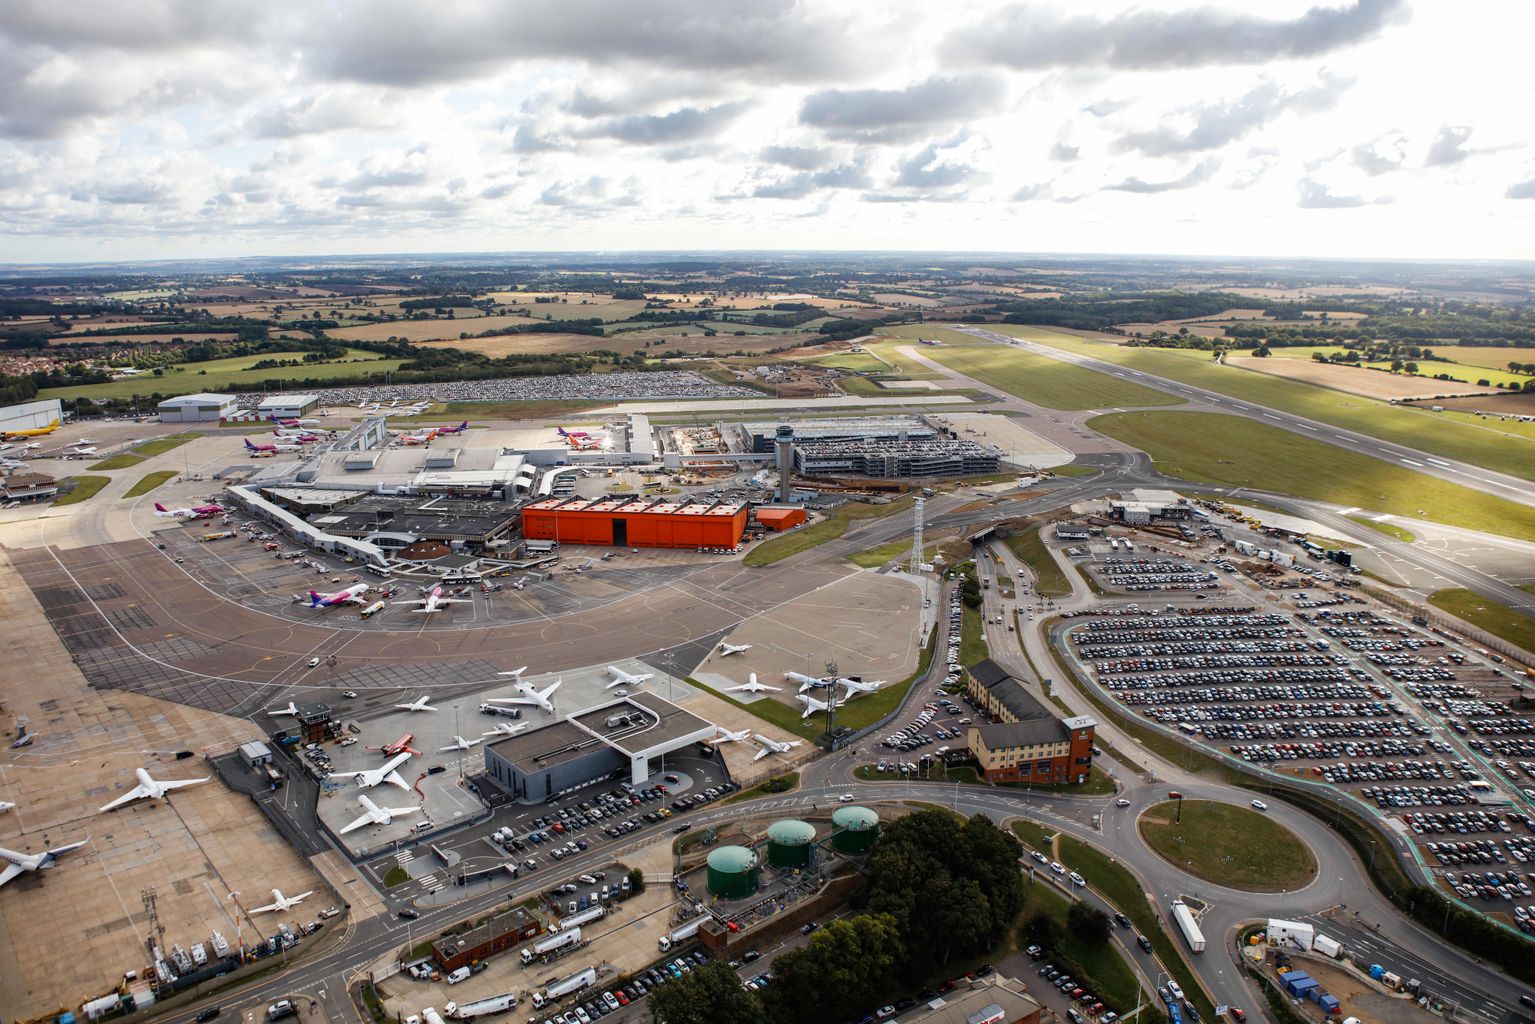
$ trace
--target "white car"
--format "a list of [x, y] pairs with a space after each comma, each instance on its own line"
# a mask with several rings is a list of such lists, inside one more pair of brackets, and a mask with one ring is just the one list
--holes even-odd
[[314, 668], [319, 666], [321, 659], [318, 657], [314, 657], [308, 660], [308, 668]]
[[1253, 799], [1251, 802], [1251, 807], [1259, 811], [1266, 811], [1268, 806], [1266, 803], [1258, 799]]
[[1117, 807], [1126, 808], [1131, 805], [1131, 801], [1126, 798], [1118, 798], [1115, 802]]
[[839, 802], [846, 803], [851, 803], [854, 799], [854, 795], [850, 793], [845, 793], [839, 796]]

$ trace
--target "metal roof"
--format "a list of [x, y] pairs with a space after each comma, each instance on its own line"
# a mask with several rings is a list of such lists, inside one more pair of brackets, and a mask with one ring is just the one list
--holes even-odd
[[759, 861], [758, 855], [753, 851], [740, 845], [728, 845], [719, 847], [710, 852], [707, 858], [707, 867], [720, 872], [744, 872], [757, 868]]

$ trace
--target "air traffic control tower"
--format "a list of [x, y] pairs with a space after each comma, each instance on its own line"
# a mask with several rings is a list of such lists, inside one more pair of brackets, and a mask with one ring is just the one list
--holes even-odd
[[791, 481], [793, 470], [793, 449], [794, 431], [792, 425], [786, 423], [778, 426], [775, 439], [779, 480], [779, 489], [778, 500], [780, 504], [788, 504], [791, 500]]

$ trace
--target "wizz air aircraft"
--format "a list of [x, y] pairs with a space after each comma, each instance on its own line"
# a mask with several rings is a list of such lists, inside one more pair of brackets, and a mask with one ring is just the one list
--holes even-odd
[[459, 434], [465, 431], [468, 426], [467, 419], [456, 427], [440, 427], [435, 431], [439, 435], [452, 435]]
[[610, 689], [620, 686], [631, 686], [636, 687], [652, 677], [652, 674], [632, 674], [609, 664], [607, 670], [613, 680], [606, 687]]
[[761, 748], [753, 760], [759, 760], [771, 754], [786, 754], [794, 748], [802, 745], [804, 741], [781, 742], [772, 740], [760, 734], [755, 734], [752, 738]]
[[440, 610], [448, 604], [473, 603], [473, 599], [455, 598], [447, 598], [443, 596], [444, 592], [442, 586], [435, 586], [425, 597], [393, 602], [398, 605], [421, 605], [413, 611], [418, 614], [430, 614]]
[[321, 595], [312, 589], [309, 593], [310, 607], [331, 607], [347, 604], [359, 604], [364, 603], [363, 597], [370, 589], [370, 585], [363, 583], [359, 583], [329, 595]]
[[284, 897], [280, 890], [273, 888], [271, 892], [274, 899], [272, 904], [248, 909], [247, 914], [277, 911], [288, 911], [312, 894], [312, 891], [307, 891], [292, 897]]
[[302, 445], [291, 443], [279, 443], [258, 445], [254, 444], [247, 438], [243, 441], [245, 448], [249, 451], [256, 452], [289, 453], [302, 451]]
[[519, 696], [502, 698], [485, 698], [485, 704], [516, 704], [537, 706], [547, 713], [554, 714], [555, 708], [551, 697], [562, 683], [562, 678], [540, 693], [533, 684], [521, 681], [520, 674], [524, 670], [520, 669], [515, 672], [499, 673], [518, 677], [514, 688]]
[[353, 772], [327, 773], [328, 778], [350, 778], [362, 789], [372, 788], [382, 783], [388, 783], [409, 791], [410, 787], [396, 770], [411, 758], [410, 752], [402, 752], [392, 758], [379, 768], [362, 770]]
[[274, 416], [270, 420], [285, 428], [310, 427], [317, 427], [322, 425], [321, 421], [316, 419], [307, 419], [281, 418]]
[[168, 509], [159, 503], [155, 503], [154, 507], [156, 516], [183, 519], [201, 519], [225, 514], [228, 510], [216, 503], [173, 509]]
[[380, 807], [375, 804], [365, 795], [359, 794], [358, 801], [365, 810], [362, 815], [339, 831], [343, 835], [370, 824], [379, 825], [389, 825], [396, 816], [410, 815], [421, 813], [421, 807], [396, 808]]
[[730, 692], [778, 692], [781, 688], [758, 683], [757, 673], [749, 673], [749, 679], [747, 683], [727, 688]]
[[289, 443], [310, 444], [318, 442], [323, 439], [320, 435], [309, 432], [287, 430], [283, 428], [278, 428], [273, 431], [274, 436], [280, 439], [279, 443]]
[[142, 768], [137, 768], [135, 773], [139, 783], [134, 789], [101, 807], [100, 812], [108, 811], [140, 799], [165, 799], [171, 791], [180, 788], [199, 784], [209, 781], [210, 777], [186, 780], [174, 780], [162, 782], [155, 780]]
[[52, 869], [59, 857], [84, 847], [90, 841], [88, 837], [83, 841], [49, 849], [39, 854], [25, 854], [0, 847], [0, 860], [7, 862], [5, 868], [0, 873], [0, 887], [24, 873]]
[[722, 657], [744, 652], [752, 648], [752, 644], [735, 645], [722, 641], [719, 646], [719, 651]]

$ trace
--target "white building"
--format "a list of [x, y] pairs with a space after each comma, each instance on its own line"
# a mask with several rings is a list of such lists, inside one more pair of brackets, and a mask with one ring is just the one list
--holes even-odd
[[161, 422], [215, 422], [233, 415], [236, 411], [236, 399], [234, 395], [201, 393], [175, 397], [160, 402], [157, 407]]
[[0, 408], [0, 433], [47, 428], [51, 424], [56, 424], [62, 420], [61, 402], [57, 399], [31, 402]]
[[258, 405], [258, 411], [262, 418], [295, 418], [307, 415], [318, 406], [318, 397], [313, 395], [282, 395], [265, 399]]

